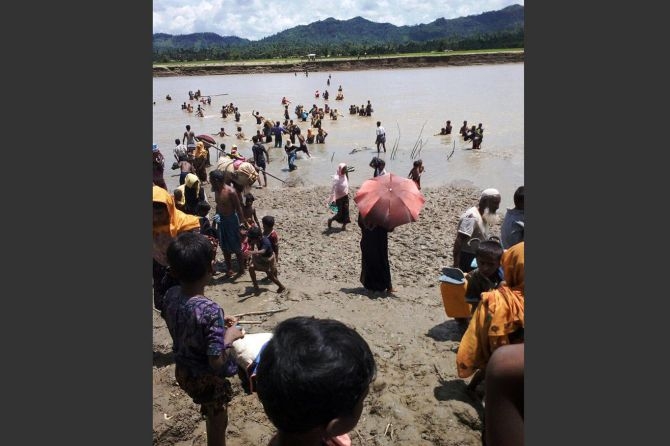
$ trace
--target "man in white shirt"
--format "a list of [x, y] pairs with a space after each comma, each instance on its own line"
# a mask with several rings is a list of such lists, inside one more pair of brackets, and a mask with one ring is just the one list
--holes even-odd
[[377, 121], [376, 126], [377, 124], [376, 135], [376, 143], [378, 155], [380, 152], [380, 146], [383, 147], [384, 152], [386, 152], [385, 141], [386, 141], [385, 130], [380, 121]]
[[457, 228], [457, 234], [455, 239], [452, 253], [453, 255], [453, 267], [461, 269], [464, 272], [468, 272], [473, 269], [471, 265], [472, 261], [475, 257], [478, 243], [470, 243], [475, 239], [481, 242], [489, 239], [491, 225], [495, 223], [496, 213], [500, 205], [501, 197], [497, 189], [490, 188], [484, 190], [481, 194], [478, 206], [474, 206], [465, 211], [460, 217]]
[[180, 160], [181, 155], [182, 156], [186, 157], [187, 155], [187, 149], [186, 145], [183, 144], [179, 138], [175, 138], [175, 142], [176, 146], [174, 149], [174, 155], [177, 162], [181, 161]]

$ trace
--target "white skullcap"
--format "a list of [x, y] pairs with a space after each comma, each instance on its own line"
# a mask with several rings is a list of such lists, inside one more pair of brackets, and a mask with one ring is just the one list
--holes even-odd
[[480, 198], [499, 196], [500, 196], [500, 194], [498, 190], [494, 188], [489, 188], [482, 191]]

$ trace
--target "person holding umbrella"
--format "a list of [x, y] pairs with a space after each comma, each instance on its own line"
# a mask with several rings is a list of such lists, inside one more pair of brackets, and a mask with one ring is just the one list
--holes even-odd
[[339, 163], [336, 174], [333, 177], [333, 182], [329, 202], [334, 202], [338, 209], [336, 214], [332, 217], [328, 219], [328, 228], [331, 228], [332, 222], [335, 221], [342, 224], [342, 229], [346, 231], [346, 225], [351, 222], [349, 210], [349, 198], [348, 171], [346, 163]]
[[362, 259], [360, 281], [368, 291], [385, 291], [389, 294], [394, 292], [392, 284], [388, 252], [388, 233], [398, 226], [416, 221], [425, 202], [425, 198], [411, 179], [406, 178], [389, 173], [365, 181], [357, 191], [354, 200], [359, 209], [358, 224], [362, 232], [360, 244]]
[[388, 230], [384, 227], [373, 225], [369, 225], [365, 221], [361, 213], [359, 211], [358, 220], [358, 224], [361, 229], [361, 235], [360, 246], [362, 258], [360, 281], [366, 290], [370, 292], [382, 292], [386, 291], [389, 294], [395, 291], [392, 286], [389, 258], [388, 257]]

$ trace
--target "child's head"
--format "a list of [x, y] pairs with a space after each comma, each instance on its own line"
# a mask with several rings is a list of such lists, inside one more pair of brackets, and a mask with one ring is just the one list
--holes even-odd
[[261, 229], [256, 226], [252, 226], [252, 227], [248, 229], [247, 234], [248, 240], [253, 241], [258, 240], [262, 238], [262, 233]]
[[175, 202], [181, 202], [183, 198], [183, 193], [181, 189], [177, 188], [173, 190], [173, 196], [175, 200]]
[[418, 159], [413, 162], [413, 166], [418, 168], [418, 167], [422, 166], [422, 160], [420, 159]]
[[248, 193], [245, 196], [245, 203], [247, 206], [251, 206], [255, 200], [254, 194]]
[[476, 251], [477, 268], [483, 276], [489, 277], [494, 275], [500, 266], [500, 263], [503, 252], [503, 248], [499, 241], [491, 240], [487, 240], [480, 243]]
[[169, 245], [167, 251], [167, 258], [171, 273], [176, 278], [183, 283], [194, 283], [206, 277], [214, 272], [214, 255], [211, 242], [202, 234], [191, 232], [184, 232], [176, 237]]
[[195, 210], [196, 214], [200, 217], [207, 217], [211, 208], [211, 205], [207, 202], [202, 200], [197, 203]]
[[363, 402], [376, 373], [376, 365], [371, 351], [367, 343], [355, 330], [336, 320], [301, 316], [286, 319], [276, 327], [272, 338], [263, 350], [257, 371], [257, 393], [268, 417], [280, 432], [293, 433], [306, 433], [316, 428], [324, 430], [324, 436], [331, 437], [350, 432], [356, 425], [362, 412]]
[[262, 217], [261, 222], [264, 228], [273, 229], [275, 223], [275, 219], [272, 215], [266, 215]]
[[514, 204], [517, 209], [525, 210], [524, 209], [525, 189], [523, 185], [518, 187], [514, 193], [513, 198]]

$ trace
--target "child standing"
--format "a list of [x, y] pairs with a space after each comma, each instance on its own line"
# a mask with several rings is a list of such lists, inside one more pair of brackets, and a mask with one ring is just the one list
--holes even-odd
[[501, 266], [501, 259], [504, 251], [500, 243], [494, 240], [487, 240], [480, 243], [476, 251], [476, 256], [477, 268], [465, 274], [467, 285], [465, 297], [466, 302], [470, 304], [472, 308], [471, 312], [473, 315], [481, 299], [481, 293], [493, 290], [499, 286], [503, 279], [503, 272]]
[[413, 167], [408, 174], [408, 178], [412, 179], [417, 186], [418, 189], [421, 190], [420, 180], [421, 176], [425, 169], [424, 169], [421, 158], [413, 162]]
[[189, 232], [181, 234], [170, 243], [167, 252], [168, 263], [172, 273], [179, 281], [180, 285], [169, 288], [164, 299], [165, 320], [173, 342], [173, 351], [176, 365], [175, 377], [179, 385], [200, 407], [201, 414], [206, 418], [207, 446], [225, 446], [225, 434], [227, 426], [227, 406], [232, 397], [231, 385], [227, 378], [236, 374], [237, 367], [230, 349], [234, 341], [245, 336], [244, 332], [236, 327], [237, 320], [233, 317], [225, 316], [222, 308], [216, 303], [204, 296], [204, 290], [214, 271], [214, 258], [210, 243], [204, 235]]
[[270, 215], [266, 215], [261, 219], [263, 232], [261, 233], [265, 236], [270, 240], [277, 264], [279, 263], [279, 248], [278, 243], [279, 239], [278, 234], [274, 228], [275, 222], [275, 218]]
[[255, 200], [254, 194], [249, 193], [244, 196], [245, 200], [244, 204], [242, 208], [244, 216], [244, 220], [249, 228], [254, 225], [260, 227], [260, 223], [257, 217], [256, 211], [253, 205]]
[[255, 271], [257, 270], [266, 272], [269, 279], [278, 286], [277, 293], [282, 293], [286, 289], [279, 280], [277, 276], [276, 259], [269, 238], [263, 235], [261, 230], [258, 226], [253, 226], [247, 231], [247, 235], [250, 245], [250, 250], [248, 254], [251, 258], [249, 267], [249, 271], [256, 294], [260, 291], [257, 281]]
[[363, 404], [376, 373], [376, 365], [369, 345], [355, 330], [336, 320], [300, 316], [287, 319], [277, 325], [271, 338], [262, 350], [256, 371], [256, 391], [266, 414], [278, 431], [268, 446], [293, 446], [352, 445], [348, 434], [358, 424], [363, 408]]

